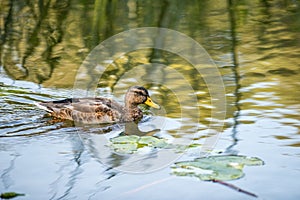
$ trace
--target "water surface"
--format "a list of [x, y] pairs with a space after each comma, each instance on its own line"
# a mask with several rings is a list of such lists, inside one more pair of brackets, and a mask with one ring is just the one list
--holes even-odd
[[[176, 143], [196, 143], [203, 144], [208, 136], [207, 129], [225, 123], [214, 153], [235, 154], [258, 157], [265, 161], [265, 166], [245, 168], [245, 177], [229, 182], [254, 193], [261, 199], [299, 199], [300, 153], [300, 106], [299, 101], [300, 45], [300, 1], [186, 1], [129, 1], [97, 1], [93, 2], [71, 1], [29, 1], [25, 2], [5, 1], [1, 3], [0, 16], [0, 66], [0, 192], [13, 191], [26, 194], [23, 199], [158, 199], [221, 199], [251, 199], [253, 198], [215, 183], [199, 181], [195, 178], [170, 176], [172, 160], [158, 170], [147, 173], [127, 173], [116, 169], [126, 166], [128, 158], [112, 153], [105, 145], [106, 139], [123, 133], [154, 134], [170, 139]], [[107, 126], [75, 126], [70, 122], [54, 120], [44, 116], [45, 112], [36, 108], [35, 102], [72, 97], [74, 81], [78, 69], [90, 51], [103, 41], [113, 35], [132, 28], [149, 26], [170, 28], [184, 33], [198, 42], [208, 51], [221, 73], [226, 92], [226, 118], [222, 121], [212, 118], [213, 111], [211, 94], [203, 78], [215, 74], [196, 75], [195, 70], [186, 60], [169, 52], [147, 49], [131, 52], [114, 61], [101, 78], [96, 93], [122, 101], [127, 88], [143, 79], [153, 98], [164, 108], [158, 111], [146, 109], [147, 115], [137, 126], [127, 127], [123, 124]], [[199, 149], [174, 156], [174, 160], [192, 160], [199, 155]], [[179, 90], [175, 93], [170, 88], [185, 88], [187, 82], [193, 90], [192, 94], [184, 90]], [[169, 68], [158, 68], [151, 65], [155, 60]], [[154, 84], [146, 81], [155, 79], [163, 80], [163, 84]], [[90, 80], [93, 76], [93, 72], [87, 72], [83, 78]], [[154, 153], [142, 158], [146, 161], [158, 155]], [[178, 74], [185, 78], [178, 81]], [[191, 94], [197, 99], [191, 98], [187, 94]]]

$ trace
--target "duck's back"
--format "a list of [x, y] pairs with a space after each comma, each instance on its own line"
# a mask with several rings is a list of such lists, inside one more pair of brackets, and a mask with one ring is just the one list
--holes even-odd
[[37, 106], [49, 112], [51, 116], [58, 118], [72, 120], [83, 123], [110, 123], [117, 122], [121, 121], [124, 110], [123, 106], [122, 106], [115, 101], [111, 99], [99, 97], [97, 98], [71, 98], [58, 101], [44, 102], [37, 104]]

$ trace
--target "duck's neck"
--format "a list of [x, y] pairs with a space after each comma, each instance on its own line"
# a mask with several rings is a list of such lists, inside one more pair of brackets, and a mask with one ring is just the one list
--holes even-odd
[[125, 108], [125, 116], [124, 114], [125, 118], [124, 121], [135, 121], [141, 119], [143, 116], [142, 111], [137, 107], [139, 106], [132, 104], [128, 104], [126, 101]]

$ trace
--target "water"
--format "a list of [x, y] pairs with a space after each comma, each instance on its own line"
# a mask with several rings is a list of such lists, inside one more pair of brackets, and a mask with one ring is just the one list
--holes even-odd
[[[168, 160], [155, 170], [145, 167], [146, 163], [160, 153], [144, 154], [143, 163], [135, 165], [135, 173], [126, 173], [130, 159], [114, 154], [106, 145], [107, 139], [123, 132], [143, 135], [150, 131], [175, 143], [182, 144], [189, 144], [193, 142], [204, 144], [208, 136], [208, 130], [219, 129], [223, 123], [221, 135], [212, 153], [235, 154], [258, 157], [265, 161], [265, 166], [245, 167], [245, 177], [230, 183], [258, 195], [260, 199], [299, 199], [300, 154], [299, 79], [300, 1], [186, 1], [175, 1], [167, 3], [163, 1], [139, 1], [129, 0], [124, 2], [110, 1], [97, 1], [93, 2], [71, 1], [28, 2], [6, 1], [1, 2], [0, 16], [1, 52], [0, 86], [0, 192], [12, 191], [26, 194], [23, 199], [170, 199], [198, 199], [202, 197], [208, 199], [253, 199], [251, 197], [215, 183], [203, 182], [191, 177], [177, 177], [171, 174], [170, 165], [177, 160], [191, 160], [199, 155], [200, 149], [177, 154], [172, 151]], [[114, 98], [121, 102], [124, 96], [124, 91], [130, 86], [142, 82], [149, 88], [152, 98], [162, 106], [162, 111], [150, 110], [138, 127], [133, 125], [91, 126], [74, 124], [70, 122], [58, 121], [44, 116], [45, 112], [36, 108], [35, 102], [72, 97], [75, 78], [82, 63], [89, 53], [102, 41], [121, 32], [135, 27], [157, 26], [166, 27], [184, 33], [198, 42], [208, 51], [221, 73], [226, 93], [226, 115], [224, 120], [216, 118], [213, 113], [218, 110], [213, 105], [212, 95], [221, 91], [210, 91], [205, 79], [216, 74], [204, 74], [198, 75], [188, 62], [178, 55], [167, 52], [147, 49], [130, 52], [120, 57], [107, 69], [100, 81], [95, 93]], [[87, 71], [81, 79], [92, 82], [95, 77], [93, 71]], [[152, 65], [155, 60], [160, 61], [160, 65]], [[186, 49], [188, 45], [183, 43], [181, 49]], [[125, 44], [129, 41], [121, 41], [119, 45]], [[154, 84], [148, 80], [159, 80]], [[160, 67], [167, 64], [168, 68]]]

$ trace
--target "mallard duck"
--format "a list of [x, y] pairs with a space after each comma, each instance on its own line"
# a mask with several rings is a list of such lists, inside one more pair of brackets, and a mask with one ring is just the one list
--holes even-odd
[[141, 104], [145, 104], [156, 109], [160, 109], [160, 106], [152, 101], [147, 90], [143, 87], [139, 86], [134, 86], [129, 88], [125, 96], [125, 105], [123, 106], [111, 99], [102, 97], [92, 98], [70, 98], [62, 100], [56, 101], [46, 102], [42, 102], [35, 104], [40, 108], [46, 110], [50, 115], [56, 118], [72, 120], [78, 122], [91, 124], [94, 123], [106, 123], [125, 122], [129, 122], [136, 121], [142, 118], [143, 114], [137, 105]]

